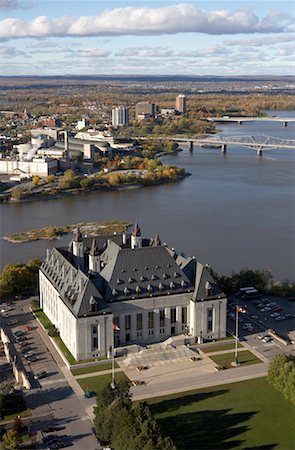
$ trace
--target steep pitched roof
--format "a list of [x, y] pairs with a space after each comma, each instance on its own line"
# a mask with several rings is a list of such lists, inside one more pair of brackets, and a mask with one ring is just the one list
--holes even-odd
[[[212, 299], [226, 297], [226, 296], [211, 275], [207, 267], [198, 262], [197, 263], [196, 268], [195, 289], [193, 297], [193, 300], [198, 301], [206, 299]], [[206, 286], [209, 284], [212, 288], [212, 293], [211, 291], [209, 296], [206, 291]]]
[[[67, 259], [68, 253], [63, 249], [53, 248], [42, 264], [40, 269], [43, 274], [47, 277], [54, 287], [59, 293], [61, 299], [72, 313], [77, 317], [85, 316], [89, 316], [109, 311], [107, 306], [98, 289], [99, 284], [99, 280], [93, 280], [79, 269], [75, 268], [71, 260]], [[97, 305], [95, 312], [89, 303], [91, 297], [95, 298]]]
[[106, 297], [106, 301], [119, 301], [134, 298], [145, 298], [152, 295], [172, 295], [175, 293], [186, 293], [193, 290], [193, 285], [185, 274], [179, 267], [173, 259], [165, 246], [132, 249], [111, 249], [115, 252], [107, 265], [101, 270], [100, 274], [107, 282]]

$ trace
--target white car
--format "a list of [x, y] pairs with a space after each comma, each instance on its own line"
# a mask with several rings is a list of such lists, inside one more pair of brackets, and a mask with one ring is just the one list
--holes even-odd
[[270, 317], [275, 318], [280, 316], [281, 315], [277, 312], [273, 313], [270, 315]]
[[266, 336], [262, 339], [263, 340], [261, 341], [266, 343], [272, 341], [272, 338], [270, 336]]

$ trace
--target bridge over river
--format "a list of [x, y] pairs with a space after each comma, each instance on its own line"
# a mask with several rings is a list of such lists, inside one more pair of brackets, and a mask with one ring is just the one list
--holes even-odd
[[262, 156], [262, 150], [281, 149], [295, 149], [295, 140], [285, 139], [262, 135], [230, 136], [226, 137], [215, 135], [207, 135], [200, 137], [190, 137], [182, 135], [174, 135], [172, 136], [146, 137], [137, 137], [136, 139], [148, 140], [152, 139], [157, 140], [169, 140], [179, 142], [186, 142], [190, 144], [190, 151], [193, 152], [194, 145], [206, 148], [220, 148], [222, 153], [225, 154], [227, 150], [227, 145], [236, 145], [255, 149], [258, 156]]
[[207, 117], [207, 120], [211, 122], [235, 122], [239, 124], [240, 126], [244, 122], [260, 121], [264, 121], [281, 122], [285, 127], [290, 122], [295, 122], [295, 118], [293, 117], [285, 117], [272, 116], [246, 117], [241, 116], [239, 117], [221, 116], [223, 117]]

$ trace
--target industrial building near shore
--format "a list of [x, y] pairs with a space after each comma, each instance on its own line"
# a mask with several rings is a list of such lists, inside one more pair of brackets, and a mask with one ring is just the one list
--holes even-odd
[[192, 257], [186, 257], [161, 242], [157, 234], [154, 239], [144, 239], [137, 223], [132, 232], [107, 236], [82, 236], [78, 229], [68, 247], [48, 249], [46, 257], [41, 266], [39, 274], [40, 306], [59, 332], [61, 338], [76, 360], [81, 360], [104, 356], [109, 353], [114, 338], [115, 348], [136, 344], [140, 346], [158, 342], [181, 335], [191, 340], [200, 342], [204, 339], [218, 339], [226, 336], [226, 318], [227, 298], [211, 276], [209, 268]]

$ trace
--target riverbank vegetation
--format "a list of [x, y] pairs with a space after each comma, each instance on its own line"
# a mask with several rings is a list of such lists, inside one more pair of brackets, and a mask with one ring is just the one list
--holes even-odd
[[109, 221], [105, 221], [83, 222], [81, 223], [63, 226], [49, 226], [44, 228], [34, 229], [23, 232], [11, 234], [4, 237], [4, 239], [14, 243], [21, 243], [43, 239], [49, 240], [58, 238], [65, 234], [71, 233], [79, 227], [81, 233], [91, 235], [110, 235], [116, 233], [124, 233], [130, 224], [129, 222], [121, 220], [111, 220]]
[[[77, 175], [73, 169], [67, 169], [61, 177], [50, 176], [45, 179], [41, 179], [35, 176], [31, 183], [24, 183], [4, 193], [1, 199], [2, 202], [18, 202], [27, 200], [44, 199], [59, 197], [63, 195], [74, 195], [91, 191], [107, 190], [125, 187], [129, 187], [133, 185], [140, 186], [145, 186], [156, 185], [183, 179], [189, 174], [183, 169], [175, 166], [165, 165], [156, 156], [162, 147], [158, 142], [144, 144], [143, 157], [133, 156], [128, 156], [124, 158], [116, 158], [112, 160], [105, 158], [101, 158], [97, 163], [101, 170], [91, 175]], [[168, 148], [168, 152], [177, 151], [179, 146], [172, 144]]]
[[272, 274], [270, 271], [244, 269], [237, 273], [233, 272], [232, 276], [226, 276], [224, 275], [220, 276], [211, 269], [211, 273], [222, 289], [227, 295], [235, 294], [243, 287], [253, 286], [260, 292], [267, 295], [286, 297], [295, 297], [295, 282], [288, 280], [282, 282], [278, 281], [274, 282]]

